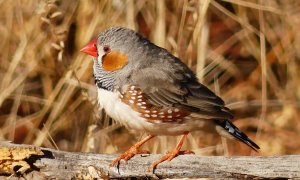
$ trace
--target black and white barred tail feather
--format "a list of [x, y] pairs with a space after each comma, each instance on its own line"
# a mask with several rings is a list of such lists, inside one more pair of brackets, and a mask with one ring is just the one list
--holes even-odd
[[219, 126], [221, 127], [229, 133], [229, 134], [237, 139], [247, 145], [254, 150], [256, 151], [261, 148], [255, 143], [245, 134], [238, 129], [234, 124], [227, 120], [215, 120], [215, 123]]

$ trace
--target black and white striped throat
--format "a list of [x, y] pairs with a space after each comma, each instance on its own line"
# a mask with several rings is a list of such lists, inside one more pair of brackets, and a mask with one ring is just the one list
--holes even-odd
[[95, 80], [95, 84], [96, 84], [98, 88], [103, 89], [110, 91], [112, 91], [114, 90], [115, 82], [115, 72], [108, 72], [104, 70], [103, 69], [98, 63], [95, 59], [93, 69], [94, 70], [93, 75]]

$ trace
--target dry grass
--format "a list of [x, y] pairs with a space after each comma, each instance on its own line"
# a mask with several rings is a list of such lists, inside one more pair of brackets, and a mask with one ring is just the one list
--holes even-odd
[[[300, 38], [297, 32], [300, 24], [300, 2], [293, 0], [280, 1], [266, 0], [255, 1], [233, 0], [216, 1], [210, 0], [194, 1], [149, 0], [75, 1], [68, 0], [60, 1], [21, 0], [8, 2], [1, 0], [0, 5], [1, 14], [0, 35], [0, 63], [0, 139], [49, 147], [72, 151], [90, 151], [104, 153], [122, 152], [142, 136], [134, 135], [97, 110], [95, 88], [93, 83], [90, 58], [77, 50], [103, 30], [109, 27], [118, 25], [133, 28], [178, 56], [194, 70], [201, 81], [223, 97], [236, 116], [235, 123], [261, 146], [262, 150], [256, 154], [263, 155], [296, 154], [300, 152], [300, 81], [299, 60]], [[199, 154], [213, 155], [248, 155], [252, 152], [240, 143], [224, 140], [218, 136], [197, 132], [190, 135], [185, 146]], [[172, 137], [160, 137], [144, 146], [154, 152], [165, 152], [175, 145], [178, 138]]]

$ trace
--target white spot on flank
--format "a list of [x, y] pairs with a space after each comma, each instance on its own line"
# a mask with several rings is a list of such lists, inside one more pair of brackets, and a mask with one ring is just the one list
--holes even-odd
[[164, 112], [160, 112], [159, 115], [164, 115]]
[[141, 103], [137, 103], [138, 106], [142, 106], [142, 104]]
[[137, 95], [135, 91], [134, 93], [130, 94], [133, 96], [136, 96]]
[[172, 112], [172, 110], [170, 109], [167, 111], [170, 115]]
[[152, 113], [157, 113], [157, 111], [155, 110], [153, 110]]
[[144, 96], [140, 95], [139, 94], [138, 98], [142, 98]]
[[146, 102], [140, 102], [144, 105], [146, 105]]
[[142, 109], [146, 109], [146, 106], [141, 106]]
[[148, 114], [144, 114], [144, 116], [149, 118], [151, 116]]
[[[142, 100], [143, 99], [138, 99], [138, 102], [142, 102]], [[142, 104], [143, 104], [144, 103], [142, 103]]]
[[130, 89], [133, 90], [135, 89], [135, 86], [131, 86]]
[[145, 113], [150, 113], [150, 111], [149, 110], [145, 110]]
[[180, 117], [182, 115], [178, 114], [177, 113], [176, 117]]
[[137, 99], [133, 96], [130, 98], [133, 100]]
[[133, 93], [133, 91], [131, 90], [127, 91], [130, 93]]
[[133, 104], [134, 104], [134, 101], [133, 100], [129, 100], [130, 103]]
[[153, 117], [157, 117], [157, 115], [155, 114], [150, 115]]
[[165, 118], [165, 116], [164, 115], [160, 115], [159, 118]]
[[156, 134], [156, 129], [153, 130], [149, 127], [153, 126], [150, 124], [145, 120], [146, 118], [143, 114], [132, 110], [131, 105], [128, 100], [130, 100], [131, 99], [126, 100], [127, 104], [121, 101], [120, 97], [120, 93], [116, 92], [113, 92], [102, 89], [98, 89], [98, 99], [100, 108], [104, 108], [109, 116], [129, 128], [138, 131], [145, 131], [145, 127], [150, 129], [151, 131], [148, 133], [152, 134], [150, 133]]
[[169, 115], [169, 116], [166, 117], [169, 118], [169, 119], [173, 117], [174, 116]]
[[179, 112], [179, 110], [180, 109], [176, 108], [175, 107], [174, 112]]

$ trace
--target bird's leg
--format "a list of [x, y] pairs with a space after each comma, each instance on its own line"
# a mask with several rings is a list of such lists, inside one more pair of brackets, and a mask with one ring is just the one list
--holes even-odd
[[143, 139], [142, 140], [138, 142], [130, 148], [125, 152], [123, 153], [117, 158], [111, 162], [110, 167], [114, 166], [118, 163], [123, 159], [127, 161], [127, 160], [131, 159], [134, 155], [138, 154], [149, 153], [148, 151], [139, 150], [140, 147], [145, 143], [154, 137], [156, 136], [153, 135], [149, 135]]
[[177, 145], [174, 149], [163, 156], [158, 160], [154, 162], [150, 165], [149, 170], [151, 170], [155, 169], [157, 165], [167, 160], [170, 161], [175, 157], [180, 154], [193, 154], [193, 152], [191, 151], [180, 151], [181, 148], [189, 132], [185, 132], [181, 138], [178, 144]]

